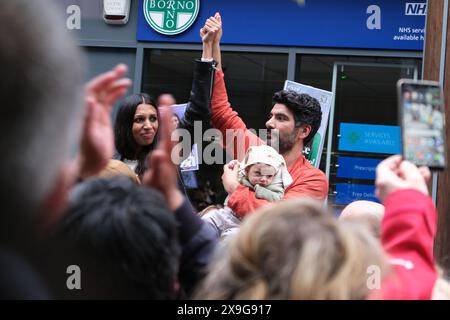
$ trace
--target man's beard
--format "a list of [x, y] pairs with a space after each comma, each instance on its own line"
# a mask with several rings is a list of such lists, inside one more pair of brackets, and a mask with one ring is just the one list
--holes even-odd
[[271, 146], [281, 154], [283, 154], [291, 150], [295, 144], [296, 143], [295, 139], [299, 128], [295, 128], [291, 134], [285, 135], [279, 135], [279, 131], [277, 130], [270, 130], [270, 137], [267, 137], [267, 142], [266, 140], [267, 145]]

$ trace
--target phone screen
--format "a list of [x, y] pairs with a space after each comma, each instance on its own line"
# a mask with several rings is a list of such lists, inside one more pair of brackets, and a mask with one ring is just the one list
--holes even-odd
[[399, 83], [400, 110], [402, 130], [403, 148], [403, 156], [406, 160], [410, 161], [419, 166], [423, 165], [435, 169], [443, 169], [446, 165], [445, 128], [443, 95], [439, 83], [426, 81], [414, 81], [401, 80]]

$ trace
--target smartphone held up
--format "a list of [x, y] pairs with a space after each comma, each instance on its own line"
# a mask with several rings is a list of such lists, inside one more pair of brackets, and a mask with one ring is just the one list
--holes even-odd
[[427, 166], [433, 170], [441, 170], [445, 168], [447, 163], [446, 154], [444, 101], [442, 89], [438, 82], [431, 81], [404, 79], [400, 79], [397, 84], [397, 88], [399, 109], [399, 116], [402, 134], [402, 150], [403, 158], [419, 166]]

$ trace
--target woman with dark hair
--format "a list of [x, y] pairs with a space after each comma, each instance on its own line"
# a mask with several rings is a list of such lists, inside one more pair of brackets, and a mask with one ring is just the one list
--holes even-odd
[[117, 158], [126, 163], [134, 170], [137, 175], [141, 177], [146, 169], [145, 160], [149, 152], [153, 150], [156, 145], [159, 125], [159, 113], [154, 100], [148, 94], [142, 93], [131, 95], [122, 100], [119, 105], [114, 131], [115, 135], [115, 143], [118, 154]]
[[[120, 104], [115, 125], [115, 140], [116, 148], [119, 154], [117, 158], [129, 164], [141, 179], [146, 169], [146, 157], [155, 147], [158, 140], [159, 114], [156, 102], [147, 94], [141, 93], [139, 94], [134, 94], [124, 99]], [[212, 58], [212, 46], [209, 44], [208, 39], [214, 37], [218, 29], [211, 30], [207, 28], [203, 28], [200, 33], [203, 44], [202, 58], [195, 60], [194, 65], [193, 81], [188, 102], [183, 116], [179, 119], [178, 128], [182, 128], [188, 130], [192, 137], [194, 130], [194, 122], [199, 121], [210, 124], [211, 116], [210, 106], [216, 63]]]

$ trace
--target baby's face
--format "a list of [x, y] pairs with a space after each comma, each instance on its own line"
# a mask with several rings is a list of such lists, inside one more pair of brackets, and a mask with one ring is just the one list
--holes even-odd
[[248, 170], [247, 177], [251, 184], [254, 185], [258, 184], [261, 186], [266, 187], [271, 184], [273, 180], [276, 173], [276, 169], [273, 167], [269, 165], [260, 163], [256, 163], [256, 164], [251, 165], [249, 169]]

